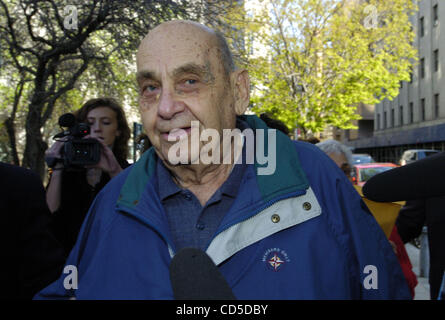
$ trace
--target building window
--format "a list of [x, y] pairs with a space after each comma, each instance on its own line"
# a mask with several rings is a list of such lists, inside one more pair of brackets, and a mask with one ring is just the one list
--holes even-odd
[[386, 129], [387, 125], [387, 113], [388, 112], [384, 111], [383, 125], [383, 129]]
[[434, 50], [434, 70], [436, 73], [439, 69], [439, 50], [437, 49], [438, 50]]
[[395, 125], [395, 112], [394, 108], [392, 109], [391, 110], [391, 120], [390, 118], [391, 123], [391, 127], [394, 127]]
[[410, 78], [409, 83], [412, 84], [413, 80], [413, 74], [411, 70], [410, 74]]
[[403, 126], [403, 105], [399, 107], [399, 125], [402, 126]]
[[413, 110], [414, 112], [413, 108], [414, 110], [413, 106], [413, 102], [410, 102], [409, 107], [409, 123], [413, 123], [414, 121], [414, 116], [413, 118], [414, 113]]
[[434, 97], [434, 106], [435, 114], [435, 118], [439, 118], [439, 111], [440, 105], [439, 98], [439, 94], [435, 94]]
[[423, 37], [424, 35], [424, 17], [421, 17], [419, 23], [420, 33], [420, 37]]
[[439, 22], [438, 11], [438, 4], [437, 4], [433, 6], [433, 20], [434, 26], [437, 26]]
[[423, 99], [425, 98], [421, 99], [420, 104], [421, 102], [421, 121], [425, 121], [425, 99]]
[[377, 121], [376, 130], [380, 130], [380, 129], [381, 125], [380, 127], [381, 115], [379, 114], [377, 114]]
[[421, 78], [424, 78], [425, 76], [425, 59], [423, 58], [421, 58], [420, 63], [420, 74]]

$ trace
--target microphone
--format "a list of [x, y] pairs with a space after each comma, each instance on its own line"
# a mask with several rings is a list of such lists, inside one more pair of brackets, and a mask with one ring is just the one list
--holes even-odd
[[422, 199], [434, 197], [445, 196], [445, 152], [442, 152], [401, 167], [395, 168], [376, 175], [366, 182], [362, 190], [365, 197], [373, 201], [380, 202], [391, 202]]
[[192, 248], [182, 248], [173, 258], [170, 265], [170, 278], [173, 290], [175, 300], [236, 300], [236, 299], [230, 287], [209, 256], [203, 250]]

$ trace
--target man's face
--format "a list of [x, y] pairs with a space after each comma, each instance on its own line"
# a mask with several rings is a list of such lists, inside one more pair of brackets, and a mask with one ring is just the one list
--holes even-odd
[[[168, 161], [168, 150], [177, 141], [168, 141], [169, 134], [180, 137], [181, 141], [188, 136], [188, 150], [192, 150], [190, 135], [191, 121], [199, 121], [200, 131], [211, 128], [217, 130], [222, 138], [222, 129], [230, 129], [235, 127], [235, 119], [236, 115], [233, 105], [234, 100], [229, 79], [225, 74], [216, 43], [212, 36], [199, 28], [184, 24], [157, 27], [143, 41], [139, 49], [137, 59], [137, 77], [140, 93], [139, 103], [143, 123], [150, 140], [161, 159]], [[200, 153], [189, 156], [189, 162], [198, 157]], [[208, 142], [200, 142], [198, 150]], [[178, 131], [179, 128], [185, 130], [186, 135], [180, 135], [185, 131]]]

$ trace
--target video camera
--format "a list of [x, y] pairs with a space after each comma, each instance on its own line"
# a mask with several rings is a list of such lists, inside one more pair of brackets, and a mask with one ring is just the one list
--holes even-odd
[[75, 116], [71, 113], [66, 113], [59, 117], [58, 124], [59, 122], [60, 127], [66, 127], [68, 129], [57, 134], [52, 138], [55, 139], [64, 137], [68, 137], [61, 152], [62, 159], [51, 157], [46, 157], [45, 160], [49, 168], [50, 167], [54, 167], [58, 161], [63, 161], [65, 168], [80, 168], [89, 165], [93, 165], [99, 162], [101, 154], [101, 144], [95, 139], [90, 138], [88, 139], [82, 139], [91, 132], [88, 124], [77, 122]]

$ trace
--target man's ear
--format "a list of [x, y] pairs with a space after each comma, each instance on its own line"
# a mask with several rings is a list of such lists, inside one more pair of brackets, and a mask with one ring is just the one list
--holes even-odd
[[232, 72], [231, 76], [232, 86], [234, 97], [234, 105], [235, 111], [237, 115], [243, 115], [249, 105], [250, 101], [250, 81], [249, 76], [247, 70], [243, 69], [239, 69]]

